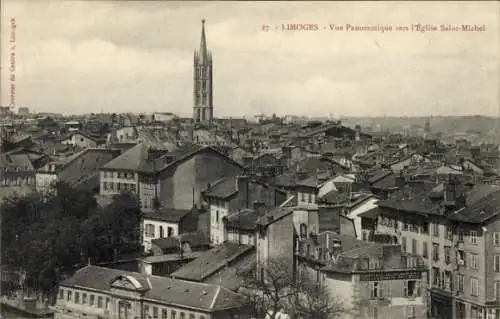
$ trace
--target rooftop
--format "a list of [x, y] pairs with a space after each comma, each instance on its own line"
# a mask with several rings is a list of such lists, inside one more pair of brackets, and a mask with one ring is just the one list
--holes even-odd
[[241, 296], [227, 289], [217, 285], [198, 283], [164, 277], [154, 276], [114, 269], [94, 266], [86, 266], [78, 271], [71, 277], [60, 283], [60, 286], [67, 287], [83, 287], [110, 293], [112, 284], [117, 280], [128, 281], [128, 284], [137, 289], [144, 291], [144, 298], [153, 300], [170, 305], [181, 306], [197, 309], [201, 311], [211, 312], [231, 308], [236, 308], [240, 307], [243, 301]]

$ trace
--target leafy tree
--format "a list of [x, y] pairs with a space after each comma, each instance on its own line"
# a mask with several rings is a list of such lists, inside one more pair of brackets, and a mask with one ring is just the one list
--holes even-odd
[[[140, 210], [136, 198], [131, 194], [125, 193], [120, 195], [108, 206], [102, 209], [97, 205], [96, 201], [90, 193], [75, 190], [64, 184], [58, 184], [45, 194], [35, 194], [6, 198], [0, 206], [2, 251], [1, 252], [2, 262], [12, 270], [21, 270], [26, 273], [25, 287], [30, 288], [49, 296], [54, 296], [54, 288], [63, 277], [72, 273], [74, 269], [78, 267], [89, 258], [96, 260], [100, 257], [109, 258], [102, 250], [113, 250], [119, 247], [120, 243], [127, 239], [125, 235], [136, 234], [140, 223]], [[112, 239], [108, 246], [101, 246], [99, 240], [108, 235]]]

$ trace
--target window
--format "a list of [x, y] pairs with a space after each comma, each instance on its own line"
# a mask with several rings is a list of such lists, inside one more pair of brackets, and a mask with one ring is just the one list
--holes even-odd
[[372, 315], [371, 318], [376, 319], [378, 319], [378, 309], [375, 305], [375, 307], [371, 308], [372, 309], [371, 311]]
[[144, 305], [144, 312], [146, 317], [150, 316], [149, 315], [149, 307], [148, 305]]
[[419, 282], [415, 280], [408, 280], [404, 282], [403, 292], [403, 296], [406, 297], [416, 297], [420, 295], [420, 289]]
[[456, 278], [457, 282], [457, 290], [460, 292], [464, 292], [464, 278], [465, 278], [463, 274], [457, 274]]
[[167, 319], [168, 315], [168, 313], [167, 309], [162, 309], [162, 319]]
[[94, 295], [90, 295], [89, 300], [89, 305], [92, 306], [94, 305], [95, 301], [95, 297]]
[[177, 311], [173, 310], [171, 312], [171, 319], [176, 319], [176, 312]]
[[459, 229], [457, 230], [458, 234], [458, 241], [463, 242], [464, 240], [464, 233], [463, 229]]
[[408, 231], [408, 223], [405, 219], [405, 221], [403, 221], [403, 231]]
[[494, 232], [493, 235], [493, 239], [494, 245], [498, 246], [499, 244], [500, 246], [500, 232]]
[[422, 244], [422, 248], [423, 248], [422, 252], [422, 256], [425, 258], [428, 258], [428, 243], [424, 241]]
[[458, 266], [465, 267], [467, 263], [466, 254], [463, 250], [459, 250], [458, 253], [458, 257], [457, 255], [458, 261]]
[[432, 235], [435, 237], [439, 237], [439, 224], [435, 223], [432, 223]]
[[87, 304], [87, 295], [88, 294], [84, 293], [82, 295], [82, 304], [85, 305]]
[[478, 254], [472, 254], [471, 252], [470, 257], [470, 269], [474, 269], [475, 270], [479, 269], [479, 258]]
[[439, 261], [439, 244], [435, 243], [433, 245], [433, 260], [435, 261]]
[[300, 226], [300, 235], [301, 239], [303, 239], [307, 238], [307, 225], [305, 223], [301, 223]]
[[406, 237], [402, 237], [401, 239], [401, 243], [402, 251], [405, 252], [407, 251], [407, 241]]
[[440, 272], [439, 268], [435, 267], [433, 267], [432, 270], [432, 285], [435, 286], [439, 286], [440, 280]]
[[190, 314], [189, 318], [191, 319], [195, 319], [195, 315], [194, 314]]
[[500, 272], [500, 255], [494, 255], [494, 272]]
[[417, 254], [418, 254], [418, 243], [416, 239], [412, 239], [412, 253]]
[[155, 228], [153, 224], [146, 224], [145, 227], [145, 237], [148, 238], [154, 238], [155, 234]]
[[79, 292], [75, 292], [75, 302], [77, 305], [80, 301], [80, 297], [79, 299], [80, 295]]
[[451, 248], [450, 246], [446, 246], [444, 247], [445, 253], [445, 262], [446, 264], [450, 264], [451, 262]]
[[470, 292], [471, 296], [478, 296], [479, 294], [479, 282], [478, 278], [472, 277], [470, 279], [470, 286], [471, 284]]
[[452, 241], [453, 239], [453, 228], [451, 225], [446, 228], [446, 235], [448, 240]]
[[406, 310], [407, 316], [408, 319], [412, 319], [416, 318], [416, 310], [415, 305], [409, 305]]
[[158, 309], [157, 307], [153, 307], [153, 318], [156, 319], [158, 318]]
[[422, 233], [424, 234], [428, 234], [429, 232], [429, 223], [427, 222], [423, 222], [422, 225]]
[[171, 237], [173, 233], [173, 229], [172, 227], [168, 227], [167, 230], [167, 237]]
[[102, 296], [98, 296], [97, 303], [97, 307], [99, 308], [103, 308], [103, 298]]
[[185, 319], [185, 313], [184, 312], [180, 312], [180, 319]]
[[470, 231], [470, 240], [471, 244], [477, 245], [478, 243], [478, 236], [477, 231]]
[[219, 212], [217, 209], [216, 214], [216, 221], [218, 224], [219, 220]]
[[494, 285], [494, 289], [495, 297], [498, 301], [500, 298], [500, 281], [495, 281]]
[[64, 299], [64, 290], [63, 289], [59, 289], [59, 299]]
[[369, 287], [370, 285], [370, 298], [372, 299], [380, 297], [380, 283], [378, 282], [370, 282]]

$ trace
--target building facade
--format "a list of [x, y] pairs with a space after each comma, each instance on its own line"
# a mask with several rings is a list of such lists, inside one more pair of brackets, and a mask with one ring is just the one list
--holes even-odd
[[93, 266], [88, 266], [79, 270], [71, 277], [60, 283], [57, 302], [53, 308], [55, 310], [54, 319], [82, 318], [137, 319], [153, 318], [172, 319], [227, 319], [246, 318], [240, 309], [243, 305], [241, 296], [224, 288], [214, 285], [194, 283], [185, 281], [106, 268]]

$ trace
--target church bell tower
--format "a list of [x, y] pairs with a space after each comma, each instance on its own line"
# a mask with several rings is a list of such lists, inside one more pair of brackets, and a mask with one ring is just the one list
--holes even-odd
[[205, 21], [203, 18], [202, 22], [201, 39], [199, 51], [194, 51], [194, 71], [193, 75], [194, 81], [194, 96], [193, 117], [194, 123], [211, 123], [213, 119], [213, 82], [212, 73], [213, 69], [212, 54], [207, 48], [205, 32]]

